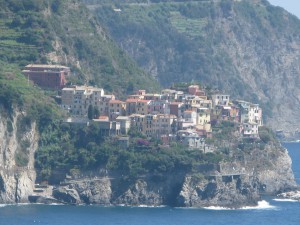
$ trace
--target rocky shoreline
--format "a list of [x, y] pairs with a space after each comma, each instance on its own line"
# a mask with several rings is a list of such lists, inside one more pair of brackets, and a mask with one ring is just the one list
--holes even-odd
[[[56, 183], [46, 191], [36, 184], [36, 172], [34, 168], [34, 154], [38, 146], [38, 136], [34, 122], [21, 136], [17, 134], [17, 121], [23, 116], [19, 112], [14, 114], [11, 133], [7, 131], [7, 119], [0, 116], [0, 204], [26, 203], [30, 202], [52, 204], [95, 204], [108, 206], [113, 205], [140, 206], [160, 206], [164, 205], [174, 207], [215, 207], [238, 208], [246, 206], [255, 206], [261, 198], [261, 194], [277, 195], [279, 193], [295, 190], [296, 184], [291, 167], [291, 160], [287, 151], [272, 143], [268, 145], [263, 149], [253, 149], [244, 159], [224, 163], [216, 168], [206, 172], [200, 169], [188, 174], [178, 170], [172, 174], [165, 173], [158, 176], [147, 174], [134, 179], [126, 179], [120, 174], [115, 174], [110, 171], [106, 174], [95, 174], [91, 177], [82, 174], [81, 178], [72, 177], [64, 182]], [[28, 149], [28, 158], [29, 162], [27, 167], [18, 167], [15, 160], [20, 148], [19, 140], [28, 140], [29, 144]]]
[[236, 178], [231, 181], [222, 181], [221, 177], [209, 180], [195, 181], [192, 177], [188, 176], [183, 181], [182, 187], [175, 190], [176, 183], [164, 185], [161, 183], [156, 183], [139, 179], [133, 185], [129, 185], [128, 188], [121, 187], [124, 191], [118, 193], [113, 183], [107, 178], [97, 182], [93, 181], [88, 181], [80, 183], [75, 183], [62, 186], [53, 187], [53, 192], [51, 197], [35, 196], [30, 196], [29, 200], [33, 203], [45, 203], [43, 204], [59, 203], [76, 205], [83, 204], [94, 204], [106, 206], [115, 206], [119, 205], [130, 206], [146, 206], [157, 207], [161, 206], [182, 207], [199, 207], [199, 208], [215, 206], [215, 207], [238, 208], [246, 206], [256, 206], [260, 198], [258, 190], [255, 186], [254, 181], [247, 178]]
[[299, 186], [298, 190], [287, 192], [279, 194], [276, 196], [279, 197], [281, 199], [285, 199], [297, 201], [300, 201], [300, 188]]

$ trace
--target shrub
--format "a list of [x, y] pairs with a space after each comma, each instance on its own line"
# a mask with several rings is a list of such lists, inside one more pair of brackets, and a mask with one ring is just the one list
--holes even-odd
[[275, 139], [275, 135], [269, 128], [265, 127], [260, 127], [259, 130], [259, 136], [261, 140], [265, 143], [267, 143], [271, 141], [274, 141]]

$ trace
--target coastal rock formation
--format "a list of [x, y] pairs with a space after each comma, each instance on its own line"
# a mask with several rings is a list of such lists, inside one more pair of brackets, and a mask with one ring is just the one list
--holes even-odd
[[178, 207], [200, 207], [217, 206], [235, 208], [246, 206], [256, 205], [260, 198], [261, 193], [274, 195], [284, 191], [293, 190], [296, 186], [293, 173], [291, 169], [291, 160], [287, 151], [280, 146], [269, 144], [263, 150], [259, 149], [254, 150], [246, 157], [245, 162], [240, 161], [233, 163], [224, 163], [217, 170], [211, 171], [205, 176], [197, 176], [197, 173], [187, 175], [183, 173], [173, 174], [166, 174], [162, 177], [158, 178], [150, 175], [134, 180], [124, 180], [116, 175], [113, 177], [91, 178], [76, 180], [71, 180], [54, 190], [53, 196], [59, 200], [68, 203], [79, 203], [109, 205], [126, 205], [135, 206], [144, 205], [153, 206], [166, 205]]
[[219, 176], [209, 180], [195, 181], [190, 177], [186, 178], [181, 191], [178, 197], [178, 205], [185, 207], [200, 207], [217, 206], [234, 208], [238, 208], [247, 205], [256, 205], [258, 200], [260, 199], [259, 192], [257, 188], [256, 180], [247, 176]]
[[24, 115], [19, 111], [15, 110], [12, 116], [3, 116], [4, 113], [0, 114], [0, 203], [13, 203], [28, 202], [28, 196], [32, 194], [34, 187], [36, 175], [34, 168], [34, 153], [37, 148], [38, 140], [35, 123], [31, 123], [27, 121], [24, 121]]
[[163, 205], [163, 197], [159, 192], [158, 190], [153, 189], [149, 188], [149, 186], [147, 182], [143, 180], [138, 180], [135, 184], [115, 200], [116, 205], [117, 204], [134, 205], [145, 205], [154, 206]]
[[277, 196], [284, 199], [289, 199], [297, 201], [300, 201], [300, 191], [298, 190], [299, 191], [294, 191], [282, 193], [278, 195]]
[[[297, 187], [291, 165], [293, 164], [287, 150], [282, 148], [279, 151], [278, 147], [268, 145], [264, 150], [263, 154], [260, 154], [260, 160], [253, 160], [256, 164], [256, 168], [254, 168], [254, 176], [256, 176], [259, 181], [260, 188], [260, 192], [267, 194], [276, 194], [287, 191], [291, 190]], [[275, 150], [272, 148], [278, 148]]]
[[[165, 183], [148, 180], [139, 179], [134, 183], [125, 188], [121, 186], [113, 186], [117, 184], [111, 183], [109, 179], [105, 178], [100, 182], [90, 181], [92, 182], [75, 182], [66, 186], [61, 186], [53, 190], [53, 196], [60, 201], [70, 204], [78, 204], [83, 203], [87, 204], [116, 205], [122, 205], [137, 206], [141, 205], [154, 206], [166, 205], [184, 207], [194, 207], [221, 206], [235, 208], [241, 207], [247, 205], [255, 205], [259, 199], [259, 192], [257, 186], [256, 180], [247, 176], [229, 177], [219, 177], [215, 179], [196, 181], [190, 176], [185, 177], [181, 184], [177, 183], [178, 178], [171, 176]], [[174, 182], [170, 183], [173, 178]]]
[[[291, 160], [287, 151], [278, 144], [271, 142], [262, 149], [256, 148], [243, 155], [244, 159], [215, 168], [204, 175], [199, 176], [195, 173], [187, 174], [181, 171], [171, 174], [162, 174], [156, 175], [150, 174], [134, 179], [125, 178], [119, 174], [110, 174], [109, 170], [107, 175], [82, 176], [76, 179], [69, 179], [56, 186], [53, 191], [53, 196], [45, 196], [46, 202], [55, 202], [55, 198], [60, 202], [72, 204], [131, 205], [135, 206], [142, 205], [155, 206], [164, 205], [186, 207], [195, 207], [218, 206], [235, 208], [247, 205], [255, 205], [260, 198], [259, 193], [275, 194], [285, 191], [293, 190], [296, 186], [293, 173], [291, 169]], [[22, 112], [16, 110], [11, 116], [0, 114], [0, 203], [11, 203], [28, 202], [28, 197], [33, 194], [36, 175], [34, 168], [34, 153], [38, 145], [38, 137], [35, 124], [28, 120]]]
[[83, 203], [87, 204], [91, 204], [110, 205], [111, 203], [111, 198], [112, 192], [110, 179], [106, 177], [96, 180], [91, 180], [73, 181], [65, 186], [60, 186], [53, 190], [53, 196], [57, 199], [66, 203], [78, 204]]

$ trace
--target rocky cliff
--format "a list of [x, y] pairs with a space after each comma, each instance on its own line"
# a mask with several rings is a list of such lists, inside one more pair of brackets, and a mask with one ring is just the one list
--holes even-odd
[[266, 161], [268, 165], [263, 165], [259, 163], [257, 165], [254, 173], [257, 177], [259, 182], [260, 188], [260, 192], [268, 194], [274, 194], [294, 189], [297, 187], [292, 169], [292, 162], [290, 157], [288, 154], [287, 150], [283, 149], [279, 153], [275, 153], [279, 155], [274, 157], [274, 152], [270, 151], [271, 146], [267, 146], [269, 150], [267, 154], [260, 154], [259, 157], [264, 158], [269, 161]]
[[15, 110], [13, 114], [9, 115], [1, 109], [0, 116], [0, 203], [13, 203], [28, 202], [28, 196], [32, 194], [34, 188], [36, 173], [34, 169], [34, 153], [37, 148], [38, 140], [35, 124], [27, 124], [21, 111]]
[[[188, 174], [181, 172], [156, 176], [148, 174], [135, 179], [124, 178], [116, 173], [103, 175], [93, 172], [93, 176], [83, 176], [79, 179], [69, 179], [54, 187], [52, 196], [60, 202], [75, 204], [126, 205], [144, 205], [153, 206], [166, 205], [182, 207], [196, 207], [219, 206], [236, 208], [247, 205], [255, 205], [260, 198], [260, 193], [274, 194], [295, 189], [296, 185], [291, 167], [291, 160], [286, 150], [273, 143], [268, 143], [263, 150], [254, 148], [251, 152], [245, 153], [241, 159], [223, 163], [218, 167], [205, 172], [199, 170]], [[0, 157], [0, 203], [28, 202], [28, 196], [33, 195], [36, 173], [34, 169], [34, 154], [38, 144], [38, 137], [35, 124], [27, 120], [23, 112], [16, 110], [10, 115], [2, 109], [0, 119]], [[47, 194], [46, 200], [52, 199]]]
[[127, 4], [122, 1], [117, 1], [122, 13], [113, 12], [113, 7], [95, 0], [85, 0], [89, 7], [98, 17], [121, 47], [137, 61], [139, 65], [156, 77], [165, 87], [175, 82], [189, 82], [194, 80], [219, 89], [238, 97], [255, 102], [260, 103], [266, 116], [265, 122], [275, 130], [284, 130], [287, 135], [290, 130], [292, 136], [300, 125], [298, 113], [300, 106], [299, 59], [300, 39], [299, 35], [300, 23], [298, 19], [281, 8], [272, 6], [266, 1], [183, 1], [177, 2], [167, 1], [147, 1], [153, 4]]
[[263, 152], [259, 152], [253, 151], [246, 160], [226, 163], [216, 170], [210, 171], [204, 176], [197, 176], [197, 173], [193, 174], [166, 174], [158, 179], [150, 175], [134, 180], [128, 181], [120, 179], [118, 176], [109, 176], [98, 178], [92, 178], [77, 180], [71, 180], [64, 184], [54, 189], [53, 196], [59, 200], [68, 203], [80, 203], [110, 205], [129, 205], [133, 206], [144, 205], [152, 206], [167, 205], [181, 207], [199, 207], [218, 206], [236, 208], [248, 205], [256, 205], [260, 198], [260, 194], [267, 194], [274, 195], [280, 192], [295, 189], [296, 185], [291, 167], [291, 160], [286, 150], [281, 149], [276, 146], [267, 145]]

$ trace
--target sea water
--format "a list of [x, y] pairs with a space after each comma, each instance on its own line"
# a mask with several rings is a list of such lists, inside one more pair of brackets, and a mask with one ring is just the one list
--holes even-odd
[[[61, 225], [124, 225], [179, 225], [183, 224], [194, 225], [203, 224], [207, 225], [212, 224], [220, 225], [224, 224], [254, 225], [252, 224], [273, 225], [300, 225], [300, 202], [288, 200], [278, 200], [270, 197], [261, 201], [257, 207], [247, 207], [237, 210], [230, 210], [225, 208], [215, 207], [209, 207], [204, 209], [190, 208], [150, 207], [111, 207], [89, 206], [44, 205], [34, 205], [30, 204], [20, 205], [0, 205], [0, 225], [23, 225], [38, 224]], [[300, 143], [289, 143], [283, 145], [288, 149], [293, 161], [293, 169], [298, 183], [300, 183]]]

